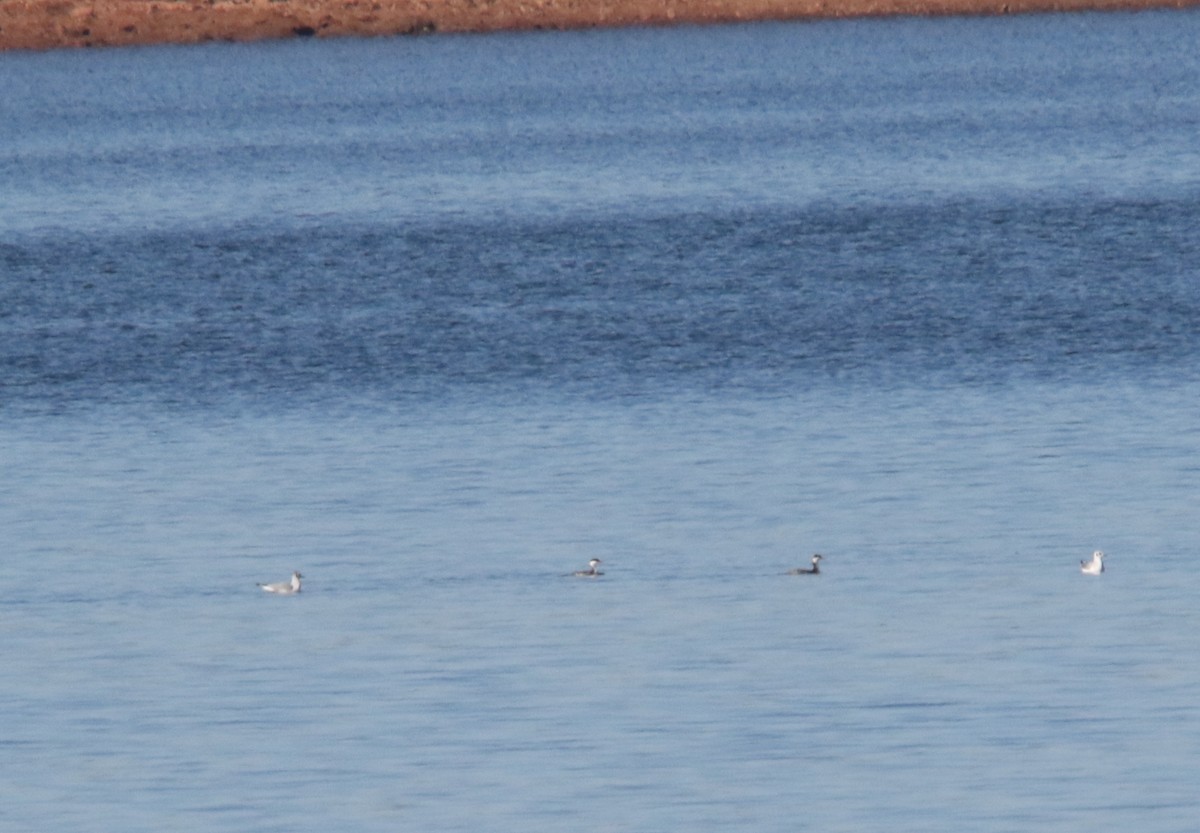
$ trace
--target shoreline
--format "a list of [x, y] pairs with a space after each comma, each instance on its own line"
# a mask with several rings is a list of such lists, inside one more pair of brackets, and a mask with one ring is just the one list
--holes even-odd
[[776, 20], [807, 20], [895, 16], [976, 16], [1083, 11], [1135, 11], [1200, 7], [1200, 0], [0, 0], [0, 51], [261, 40], [300, 37], [360, 37], [553, 29], [557, 30], [689, 24], [693, 25]]

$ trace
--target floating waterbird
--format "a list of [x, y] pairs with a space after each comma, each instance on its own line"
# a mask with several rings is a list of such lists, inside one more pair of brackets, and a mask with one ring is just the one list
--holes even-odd
[[262, 583], [257, 584], [264, 592], [286, 595], [295, 594], [301, 592], [301, 582], [302, 574], [296, 571], [292, 573], [290, 581], [271, 583], [266, 584]]
[[1093, 552], [1091, 561], [1081, 561], [1081, 573], [1087, 575], [1099, 575], [1104, 572], [1104, 567], [1103, 563], [1104, 553], [1099, 550]]
[[604, 575], [604, 573], [598, 570], [597, 566], [602, 563], [600, 559], [594, 558], [589, 560], [589, 565], [588, 569], [573, 572], [572, 575], [576, 577], [596, 577]]
[[794, 568], [787, 573], [790, 575], [814, 575], [819, 574], [819, 563], [824, 557], [819, 554], [814, 554], [811, 560], [812, 565], [811, 568]]

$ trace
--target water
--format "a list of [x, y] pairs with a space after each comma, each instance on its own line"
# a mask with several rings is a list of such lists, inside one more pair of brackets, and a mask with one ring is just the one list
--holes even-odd
[[[1192, 829], [1200, 736], [1194, 571], [1199, 444], [1198, 16], [1179, 13], [922, 20], [0, 55], [0, 439], [2, 443], [0, 611], [1, 829], [73, 831], [242, 830], [971, 830]], [[274, 599], [253, 584], [306, 573], [301, 596]], [[1076, 565], [1098, 547], [1110, 553], [1105, 576], [1082, 578]], [[817, 550], [826, 555], [820, 577], [783, 576]], [[600, 581], [564, 578], [596, 555], [605, 561]]]

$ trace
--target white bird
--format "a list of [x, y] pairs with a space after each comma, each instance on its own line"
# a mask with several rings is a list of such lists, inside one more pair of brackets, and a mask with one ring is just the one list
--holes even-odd
[[572, 575], [576, 577], [596, 577], [604, 575], [604, 572], [598, 571], [597, 566], [602, 563], [600, 559], [594, 558], [589, 560], [589, 565], [588, 569], [573, 572]]
[[302, 574], [297, 571], [292, 573], [290, 581], [278, 582], [265, 584], [261, 583], [256, 584], [265, 592], [286, 595], [295, 594], [301, 592], [301, 582]]
[[812, 564], [811, 568], [794, 568], [787, 573], [790, 575], [812, 575], [819, 574], [819, 563], [824, 557], [819, 554], [814, 554], [811, 560]]
[[1087, 575], [1099, 575], [1104, 572], [1104, 567], [1103, 563], [1104, 553], [1099, 550], [1093, 552], [1091, 561], [1081, 561], [1081, 573]]

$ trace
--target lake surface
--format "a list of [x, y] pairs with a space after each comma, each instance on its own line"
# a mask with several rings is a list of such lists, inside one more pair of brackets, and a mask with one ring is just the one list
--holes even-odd
[[[1164, 13], [907, 20], [0, 54], [0, 530], [0, 780], [0, 829], [19, 831], [864, 831], [1192, 831], [1200, 814], [1200, 577], [1190, 569], [1200, 530], [1200, 14]], [[304, 572], [301, 595], [274, 598], [254, 586]], [[1108, 553], [1104, 576], [1082, 577], [1077, 566], [1096, 548]], [[820, 576], [785, 576], [817, 552], [825, 555]], [[598, 556], [601, 579], [568, 577]]]

